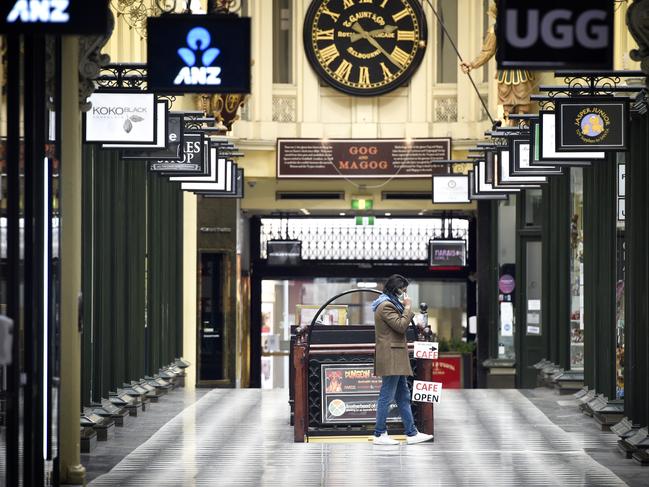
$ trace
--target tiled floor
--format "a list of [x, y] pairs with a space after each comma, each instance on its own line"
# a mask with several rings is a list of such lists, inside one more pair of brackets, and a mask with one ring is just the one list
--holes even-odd
[[[232, 390], [211, 390], [167, 423], [109, 472], [96, 478], [90, 485], [94, 487], [143, 485], [170, 486], [411, 486], [415, 485], [440, 486], [563, 486], [582, 485], [607, 486], [626, 485], [622, 479], [590, 456], [605, 452], [609, 456], [614, 454], [615, 436], [587, 428], [581, 417], [563, 421], [560, 416], [569, 417], [576, 413], [573, 406], [560, 406], [556, 401], [570, 399], [544, 395], [547, 391], [526, 391], [532, 400], [541, 402], [562, 426], [555, 424], [520, 392], [513, 390], [477, 390], [445, 391], [442, 403], [436, 409], [436, 439], [434, 443], [409, 446], [375, 447], [371, 443], [299, 444], [292, 443], [292, 428], [287, 424], [288, 408], [286, 391]], [[620, 458], [612, 469], [624, 467], [623, 478], [631, 485], [649, 485], [649, 471]], [[568, 433], [574, 426], [579, 434]], [[612, 459], [603, 457], [604, 466]]]

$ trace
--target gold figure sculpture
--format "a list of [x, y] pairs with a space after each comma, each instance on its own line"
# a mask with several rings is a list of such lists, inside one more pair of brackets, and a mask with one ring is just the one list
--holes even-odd
[[[504, 116], [506, 120], [509, 114], [518, 114], [529, 113], [531, 109], [530, 95], [535, 91], [536, 81], [533, 73], [524, 69], [505, 69], [497, 71], [496, 78], [498, 82], [498, 90], [499, 104], [503, 106]], [[497, 6], [493, 0], [490, 3], [488, 14], [493, 20], [485, 37], [480, 54], [470, 62], [463, 62], [459, 65], [465, 74], [484, 65], [495, 55], [497, 48], [497, 42], [494, 24], [497, 16]]]

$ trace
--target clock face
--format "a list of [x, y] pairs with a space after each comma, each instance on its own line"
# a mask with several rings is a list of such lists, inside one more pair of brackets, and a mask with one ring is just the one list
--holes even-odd
[[335, 88], [348, 94], [373, 96], [391, 91], [408, 80], [420, 64], [425, 51], [427, 36], [426, 19], [418, 0], [313, 0], [306, 15], [304, 30], [304, 46], [310, 62], [320, 77]]

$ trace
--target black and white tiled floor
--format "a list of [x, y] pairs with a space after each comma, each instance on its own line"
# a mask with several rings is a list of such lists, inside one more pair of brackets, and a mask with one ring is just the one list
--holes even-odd
[[[638, 466], [638, 477], [628, 484], [589, 455], [587, 451], [615, 451], [616, 436], [594, 430], [574, 435], [554, 423], [518, 390], [449, 390], [444, 392], [443, 403], [436, 407], [436, 437], [434, 443], [408, 446], [380, 447], [367, 443], [294, 444], [288, 420], [287, 391], [274, 391], [218, 389], [210, 391], [161, 427], [155, 434], [129, 454], [110, 471], [90, 482], [90, 487], [151, 485], [160, 486], [392, 486], [426, 485], [431, 486], [582, 486], [649, 485], [649, 471]], [[557, 406], [558, 395], [552, 399]]]

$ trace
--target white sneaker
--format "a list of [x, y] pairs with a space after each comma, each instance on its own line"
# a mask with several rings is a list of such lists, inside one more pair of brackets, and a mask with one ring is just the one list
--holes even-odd
[[423, 434], [425, 433], [418, 432], [416, 435], [412, 436], [408, 436], [406, 442], [410, 445], [429, 441], [433, 439], [433, 435]]
[[401, 443], [400, 442], [389, 437], [389, 435], [385, 431], [381, 436], [377, 437], [378, 436], [374, 436], [373, 440], [373, 444], [376, 445], [398, 445]]

